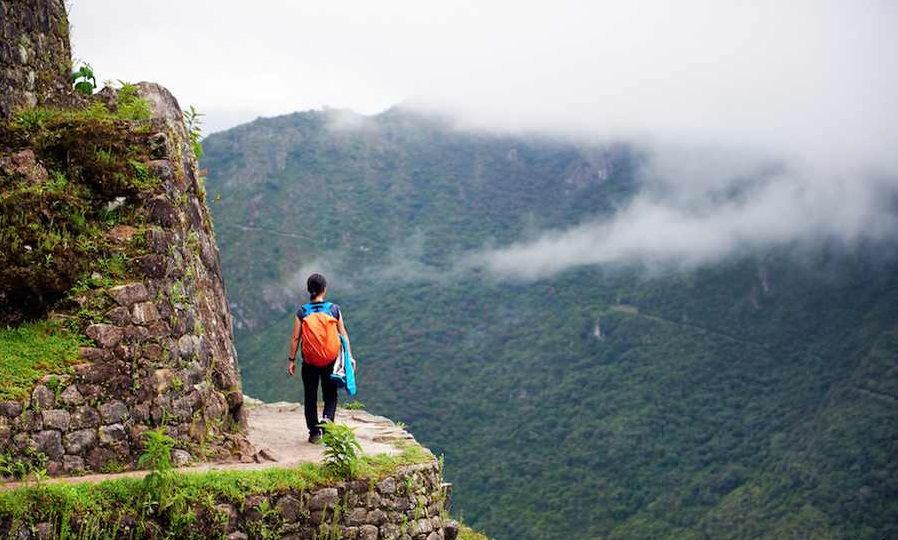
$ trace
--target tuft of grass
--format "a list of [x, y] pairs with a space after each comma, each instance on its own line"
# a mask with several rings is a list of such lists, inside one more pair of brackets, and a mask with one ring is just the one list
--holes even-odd
[[46, 320], [25, 324], [15, 328], [0, 329], [0, 400], [20, 400], [25, 398], [40, 378], [49, 373], [67, 373], [71, 371], [70, 366], [78, 362], [78, 347], [86, 344], [81, 336], [71, 332], [61, 325]]
[[460, 524], [458, 540], [489, 540], [489, 538], [485, 535], [472, 529], [464, 524]]

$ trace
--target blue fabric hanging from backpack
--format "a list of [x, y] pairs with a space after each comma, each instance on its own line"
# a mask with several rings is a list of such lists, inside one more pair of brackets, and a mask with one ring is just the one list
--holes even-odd
[[340, 333], [341, 349], [334, 366], [333, 371], [330, 377], [338, 387], [344, 387], [350, 396], [354, 396], [357, 391], [355, 375], [355, 360], [352, 356], [348, 342], [344, 336]]

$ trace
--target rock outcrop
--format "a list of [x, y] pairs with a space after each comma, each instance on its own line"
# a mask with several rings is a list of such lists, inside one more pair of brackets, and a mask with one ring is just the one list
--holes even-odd
[[121, 127], [133, 141], [150, 149], [146, 166], [158, 181], [158, 185], [121, 204], [137, 206], [146, 223], [119, 224], [108, 232], [116, 243], [127, 244], [139, 241], [146, 244], [131, 261], [132, 271], [123, 283], [88, 291], [74, 299], [98, 312], [102, 321], [87, 325], [82, 331], [94, 344], [80, 350], [81, 361], [70, 374], [49, 374], [24, 402], [4, 402], [0, 408], [0, 444], [14, 455], [44, 454], [49, 460], [48, 471], [55, 474], [133, 465], [142, 447], [141, 435], [149, 428], [162, 426], [198, 458], [223, 457], [230, 453], [250, 451], [240, 432], [245, 425], [240, 378], [232, 339], [231, 318], [221, 277], [218, 252], [201, 182], [177, 102], [167, 90], [155, 84], [139, 83], [138, 94], [150, 104], [152, 118]]
[[[164, 88], [151, 82], [104, 90], [89, 99], [74, 97], [69, 81], [70, 59], [66, 14], [61, 0], [2, 0], [0, 7], [2, 97], [0, 101], [0, 221], [0, 278], [0, 322], [16, 324], [37, 317], [50, 318], [85, 338], [78, 363], [68, 369], [48, 373], [23, 399], [0, 402], [0, 450], [15, 460], [39, 460], [53, 474], [126, 468], [136, 465], [146, 429], [162, 427], [192, 459], [202, 460], [252, 452], [244, 435], [245, 417], [237, 359], [232, 340], [232, 320], [221, 276], [219, 256], [191, 137], [176, 99]], [[96, 271], [98, 258], [110, 272]]]

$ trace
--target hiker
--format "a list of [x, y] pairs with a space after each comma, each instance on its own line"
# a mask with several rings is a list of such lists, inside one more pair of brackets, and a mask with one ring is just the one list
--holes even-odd
[[[290, 376], [294, 376], [296, 355], [299, 349], [302, 359], [301, 374], [304, 390], [304, 409], [306, 422], [309, 432], [309, 443], [316, 443], [321, 439], [321, 423], [334, 421], [337, 404], [337, 385], [330, 377], [336, 360], [341, 351], [340, 334], [348, 342], [348, 336], [339, 306], [333, 303], [324, 301], [327, 291], [327, 281], [323, 275], [316, 273], [308, 277], [307, 286], [310, 297], [310, 302], [301, 306], [297, 311], [293, 327], [290, 351], [288, 372]], [[317, 404], [319, 381], [323, 393], [324, 405], [323, 418], [319, 422]]]

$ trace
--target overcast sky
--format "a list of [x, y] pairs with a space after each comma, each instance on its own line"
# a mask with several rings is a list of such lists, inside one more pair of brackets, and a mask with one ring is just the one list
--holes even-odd
[[[770, 160], [788, 163], [787, 172], [766, 184], [774, 191], [758, 193], [755, 201], [775, 202], [780, 207], [729, 208], [727, 216], [745, 214], [719, 226], [725, 236], [706, 243], [718, 251], [736, 241], [789, 237], [797, 226], [802, 234], [819, 234], [819, 228], [777, 221], [778, 214], [811, 212], [827, 229], [861, 231], [891, 226], [876, 206], [895, 184], [898, 163], [898, 1], [841, 0], [573, 1], [273, 1], [73, 0], [71, 14], [75, 58], [91, 63], [101, 79], [154, 80], [170, 88], [184, 106], [194, 104], [205, 114], [211, 132], [255, 118], [326, 106], [373, 114], [400, 102], [452, 113], [465, 124], [491, 129], [531, 129], [637, 141], [656, 150], [655, 171], [689, 195], [662, 201], [648, 193], [631, 211], [661, 221], [644, 226], [678, 231], [677, 238], [718, 226], [695, 213], [696, 202], [746, 169]], [[631, 230], [629, 222], [555, 233], [533, 249], [570, 243], [577, 262], [585, 252], [628, 252], [633, 245], [583, 247], [611, 231]], [[775, 227], [756, 238], [753, 230], [773, 220]], [[829, 219], [843, 204], [851, 210]], [[690, 225], [676, 217], [701, 218]]]

